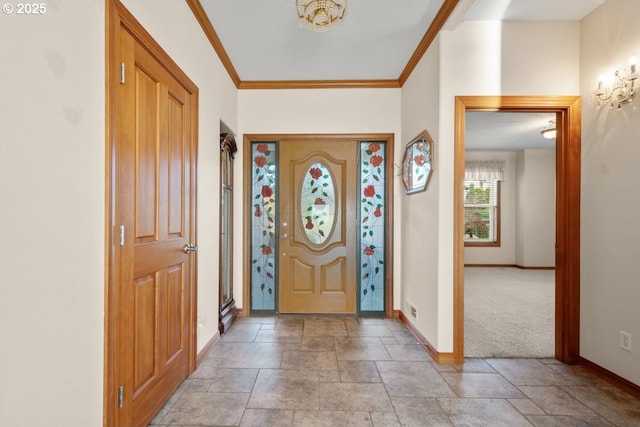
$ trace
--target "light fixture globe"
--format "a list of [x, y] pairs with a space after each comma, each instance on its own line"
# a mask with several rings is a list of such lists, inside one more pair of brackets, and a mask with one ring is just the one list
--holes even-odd
[[549, 139], [556, 139], [556, 120], [550, 120], [548, 126], [546, 127], [542, 130], [540, 132], [544, 138]]
[[298, 17], [300, 21], [300, 25], [313, 31], [323, 33], [337, 26], [344, 18], [347, 4], [347, 0], [296, 0], [296, 5]]

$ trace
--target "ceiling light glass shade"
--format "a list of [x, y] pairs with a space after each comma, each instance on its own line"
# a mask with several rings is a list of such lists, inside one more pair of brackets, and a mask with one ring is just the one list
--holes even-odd
[[344, 18], [347, 5], [347, 0], [296, 0], [296, 5], [298, 16], [300, 21], [300, 25], [313, 31], [323, 33], [337, 26]]
[[554, 120], [550, 120], [548, 126], [546, 127], [540, 132], [544, 138], [549, 139], [555, 139], [556, 137], [556, 121]]

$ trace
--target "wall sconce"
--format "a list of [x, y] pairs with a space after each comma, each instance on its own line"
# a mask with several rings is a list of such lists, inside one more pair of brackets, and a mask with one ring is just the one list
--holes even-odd
[[549, 139], [555, 139], [556, 137], [556, 120], [550, 120], [548, 125], [542, 130], [540, 132], [544, 138]]
[[610, 108], [616, 106], [619, 111], [623, 103], [631, 103], [636, 91], [635, 82], [638, 77], [636, 70], [636, 65], [637, 59], [635, 55], [632, 55], [629, 60], [629, 72], [625, 69], [619, 69], [609, 76], [601, 75], [599, 80], [597, 89], [594, 91], [594, 95], [597, 99], [597, 108], [609, 103]]

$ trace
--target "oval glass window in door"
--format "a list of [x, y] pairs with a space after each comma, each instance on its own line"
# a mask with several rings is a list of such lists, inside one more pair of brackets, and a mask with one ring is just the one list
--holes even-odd
[[335, 202], [335, 184], [327, 167], [321, 163], [318, 162], [311, 165], [305, 174], [301, 188], [300, 206], [301, 220], [305, 232], [308, 239], [313, 243], [318, 245], [324, 243], [328, 238], [333, 228], [335, 220], [336, 209]]

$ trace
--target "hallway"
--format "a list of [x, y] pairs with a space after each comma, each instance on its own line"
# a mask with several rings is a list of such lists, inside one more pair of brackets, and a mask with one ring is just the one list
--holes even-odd
[[150, 426], [411, 426], [437, 425], [442, 426], [640, 426], [640, 401], [594, 376], [579, 366], [566, 366], [552, 359], [468, 359], [464, 365], [437, 365], [401, 322], [395, 319], [361, 319], [350, 317], [280, 316], [239, 318], [196, 371], [184, 382], [154, 419]]

